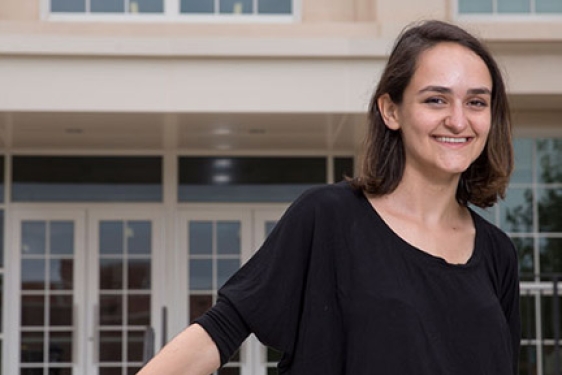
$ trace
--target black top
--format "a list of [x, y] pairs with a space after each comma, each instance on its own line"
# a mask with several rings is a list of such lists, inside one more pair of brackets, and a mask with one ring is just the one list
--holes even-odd
[[431, 375], [513, 375], [517, 373], [517, 360], [520, 342], [519, 291], [517, 256], [513, 244], [505, 234], [472, 211], [476, 234], [472, 258], [464, 265], [454, 265], [408, 244], [388, 227], [361, 192], [353, 190], [346, 182], [309, 190], [289, 208], [260, 249], [220, 290], [217, 304], [196, 322], [204, 327], [218, 346], [223, 365], [251, 331], [265, 344], [285, 353], [278, 367], [281, 374], [304, 375], [381, 375], [402, 374]]

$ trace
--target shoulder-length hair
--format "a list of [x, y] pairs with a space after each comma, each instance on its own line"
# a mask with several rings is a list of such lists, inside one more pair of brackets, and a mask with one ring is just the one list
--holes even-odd
[[461, 175], [456, 194], [457, 201], [464, 206], [471, 204], [481, 207], [488, 207], [496, 203], [499, 197], [504, 198], [506, 189], [513, 166], [513, 151], [511, 135], [511, 124], [509, 108], [505, 86], [500, 69], [488, 49], [476, 38], [464, 30], [454, 25], [439, 21], [427, 21], [404, 30], [396, 41], [378, 85], [370, 103], [368, 121], [368, 132], [365, 144], [361, 174], [352, 181], [353, 186], [373, 195], [384, 195], [394, 191], [402, 179], [405, 165], [405, 155], [401, 132], [389, 129], [385, 124], [376, 102], [383, 95], [387, 93], [395, 104], [401, 104], [404, 92], [416, 70], [419, 57], [423, 52], [442, 42], [456, 43], [471, 50], [483, 60], [489, 70], [492, 80], [491, 109], [491, 127], [487, 141], [482, 153]]

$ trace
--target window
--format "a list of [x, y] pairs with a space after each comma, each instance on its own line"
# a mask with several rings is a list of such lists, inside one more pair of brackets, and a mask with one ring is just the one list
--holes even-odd
[[539, 15], [556, 14], [562, 14], [562, 1], [558, 0], [458, 0], [458, 13], [462, 15], [473, 15], [492, 14], [496, 15], [501, 14], [524, 15], [535, 14]]
[[12, 200], [18, 202], [162, 202], [162, 163], [160, 157], [97, 157], [53, 156], [14, 156], [13, 161], [13, 177]]
[[562, 293], [560, 292], [562, 280], [562, 138], [519, 138], [514, 141], [515, 157], [515, 169], [507, 192], [506, 199], [488, 210], [477, 210], [485, 215], [487, 219], [506, 231], [513, 241], [518, 252], [521, 282], [522, 345], [520, 367], [522, 373], [526, 374], [531, 373], [545, 375], [554, 374], [554, 359], [557, 355], [556, 350], [562, 343], [562, 334], [560, 330], [562, 326]]
[[292, 16], [295, 6], [295, 0], [43, 0], [49, 2], [50, 14], [121, 14], [147, 14], [172, 16], [181, 15], [203, 16], [207, 15], [231, 15], [236, 16], [240, 15], [253, 16]]

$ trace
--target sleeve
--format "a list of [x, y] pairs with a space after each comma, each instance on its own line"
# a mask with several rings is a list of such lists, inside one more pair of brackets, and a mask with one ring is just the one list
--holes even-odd
[[310, 193], [304, 193], [285, 213], [261, 247], [247, 263], [231, 277], [219, 291], [217, 304], [196, 322], [204, 327], [219, 349], [222, 365], [227, 361], [249, 333], [254, 333], [262, 343], [283, 352], [290, 357], [296, 340], [302, 309], [302, 303], [307, 276], [309, 260], [314, 239], [315, 215], [314, 203]]
[[501, 282], [502, 290], [500, 301], [510, 329], [512, 342], [513, 368], [513, 375], [518, 374], [519, 356], [520, 350], [521, 332], [520, 309], [519, 274], [517, 252], [512, 242], [509, 240], [509, 251], [508, 262]]

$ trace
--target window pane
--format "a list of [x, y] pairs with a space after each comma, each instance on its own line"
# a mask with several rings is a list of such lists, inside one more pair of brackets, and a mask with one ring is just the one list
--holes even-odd
[[220, 13], [237, 14], [249, 14], [253, 13], [253, 0], [220, 0], [219, 9], [220, 7]]
[[523, 375], [534, 374], [538, 374], [537, 365], [537, 359], [536, 346], [532, 345], [523, 345], [520, 350], [519, 367], [519, 374]]
[[90, 0], [91, 12], [97, 12], [118, 13], [124, 13], [124, 0]]
[[458, 0], [458, 9], [460, 14], [469, 13], [493, 13], [493, 0]]
[[50, 224], [50, 253], [58, 255], [69, 255], [73, 254], [74, 240], [74, 224], [69, 221], [52, 221]]
[[123, 345], [122, 335], [121, 331], [101, 331], [99, 334], [99, 358], [100, 362], [120, 362], [122, 359], [122, 343]]
[[99, 254], [114, 254], [116, 255], [123, 254], [124, 251], [123, 246], [123, 234], [124, 236], [123, 222], [119, 221], [104, 221], [100, 223], [99, 230], [99, 247], [100, 245]]
[[99, 302], [100, 304], [100, 315], [99, 317], [101, 325], [119, 325], [123, 324], [123, 319], [122, 315], [123, 309], [122, 296], [108, 295], [102, 295]]
[[514, 139], [514, 169], [510, 181], [512, 183], [532, 183], [533, 175], [532, 165], [533, 157], [533, 148], [534, 140], [530, 139]]
[[[15, 156], [13, 160], [13, 179], [12, 200], [19, 202], [67, 202], [76, 201], [99, 202], [162, 202], [162, 169], [160, 157], [81, 157], [59, 156]], [[115, 0], [94, 0], [99, 1], [112, 2]], [[117, 0], [121, 3], [125, 0]]]
[[562, 238], [540, 238], [540, 269], [541, 273], [562, 273]]
[[484, 208], [477, 207], [470, 204], [470, 208], [476, 213], [491, 223], [496, 224], [496, 216], [497, 206], [489, 207], [484, 209]]
[[533, 280], [534, 268], [534, 263], [533, 238], [512, 238], [512, 241], [517, 249], [519, 261], [519, 271], [521, 275], [521, 280], [524, 281], [524, 280], [529, 281]]
[[215, 13], [214, 6], [214, 0], [181, 0], [180, 11], [182, 13]]
[[536, 319], [535, 300], [535, 296], [531, 294], [527, 295], [522, 295], [520, 299], [521, 322], [522, 334], [522, 339], [532, 339], [536, 338]]
[[128, 356], [127, 360], [130, 362], [136, 361], [137, 362], [143, 362], [144, 335], [144, 331], [128, 331], [128, 346], [127, 348], [128, 352]]
[[129, 7], [129, 13], [163, 13], [164, 9], [163, 0], [130, 0]]
[[0, 210], [0, 268], [4, 266], [4, 211]]
[[558, 13], [562, 12], [562, 1], [558, 0], [535, 0], [535, 4], [536, 12], [539, 13]]
[[33, 363], [44, 362], [44, 332], [21, 332], [21, 361], [24, 363]]
[[44, 326], [45, 306], [45, 297], [42, 295], [31, 295], [25, 296], [25, 295], [21, 297], [21, 322], [22, 326]]
[[150, 325], [150, 310], [151, 300], [149, 295], [128, 295], [128, 325], [139, 325], [146, 326]]
[[[64, 362], [68, 363], [72, 362], [72, 332], [50, 332], [49, 349], [49, 362], [53, 363], [57, 363]], [[53, 371], [49, 373], [56, 374], [61, 373]]]
[[127, 250], [129, 254], [147, 255], [151, 255], [151, 247], [152, 243], [151, 238], [151, 223], [147, 221], [129, 221], [127, 224], [127, 239], [128, 243]]
[[70, 295], [52, 295], [50, 298], [50, 319], [49, 326], [72, 326], [73, 318], [73, 297]]
[[190, 286], [190, 290], [210, 290], [213, 288], [212, 261], [210, 260], [191, 260], [189, 265], [189, 269], [190, 275], [189, 274]]
[[85, 0], [51, 0], [51, 12], [85, 12]]
[[292, 14], [292, 0], [258, 0], [258, 14]]
[[26, 221], [21, 224], [22, 234], [22, 255], [41, 254], [46, 254], [46, 223], [43, 221]]
[[339, 157], [334, 159], [334, 181], [337, 182], [345, 179], [345, 177], [354, 177], [354, 163], [353, 158], [349, 157]]
[[539, 232], [562, 232], [562, 189], [541, 189], [539, 192], [538, 210], [539, 214]]
[[27, 290], [41, 290], [45, 289], [45, 260], [33, 259], [25, 259], [21, 261], [22, 266], [21, 271], [21, 275], [22, 289]]
[[536, 144], [537, 148], [537, 156], [538, 178], [539, 182], [546, 183], [558, 183], [562, 182], [562, 139], [544, 139], [542, 140], [537, 140]]
[[498, 13], [530, 13], [530, 4], [529, 0], [498, 0]]
[[204, 314], [207, 310], [211, 308], [213, 303], [213, 299], [212, 295], [190, 295], [189, 302], [189, 308], [190, 316], [189, 321], [190, 323], [195, 319]]
[[217, 223], [217, 253], [221, 255], [236, 255], [240, 254], [240, 233], [241, 227], [240, 222], [226, 222], [222, 221]]
[[240, 266], [240, 261], [237, 259], [233, 260], [229, 259], [227, 260], [217, 260], [217, 288], [219, 288], [237, 271]]
[[191, 221], [189, 224], [189, 248], [190, 254], [203, 254], [210, 255], [212, 254], [213, 240], [213, 223], [211, 222]]
[[532, 195], [532, 190], [530, 189], [508, 188], [505, 201], [500, 203], [501, 223], [501, 227], [504, 231], [511, 232], [532, 232], [533, 224]]
[[326, 183], [326, 158], [272, 157], [264, 157], [260, 158], [248, 157], [181, 157], [179, 161], [179, 200], [183, 202], [189, 201], [202, 202], [290, 202], [297, 198], [305, 189], [321, 184]]
[[151, 262], [148, 258], [147, 260], [128, 260], [128, 289], [133, 290], [149, 290], [151, 286]]
[[100, 289], [105, 290], [118, 290], [123, 289], [123, 261], [119, 259], [101, 259], [100, 262], [100, 268], [99, 272], [100, 280]]
[[[562, 314], [558, 314], [558, 317], [554, 313], [554, 296], [542, 296], [541, 299], [542, 304], [542, 308], [543, 338], [548, 339], [553, 339], [555, 335], [555, 324], [558, 324], [558, 327], [562, 327]], [[558, 295], [557, 299], [559, 307], [562, 307], [562, 297]], [[554, 374], [554, 372], [552, 371], [546, 374]]]
[[74, 263], [72, 259], [51, 259], [50, 264], [50, 276], [49, 285], [51, 290], [73, 290], [73, 263]]
[[218, 375], [240, 375], [240, 369], [237, 367], [223, 367], [218, 371]]

